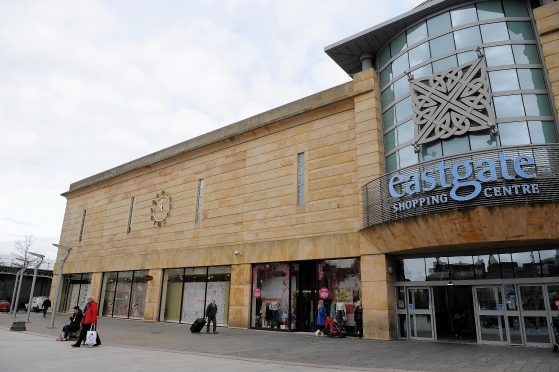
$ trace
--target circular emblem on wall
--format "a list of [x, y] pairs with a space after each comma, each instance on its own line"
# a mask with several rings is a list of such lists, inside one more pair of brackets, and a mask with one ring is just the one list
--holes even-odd
[[170, 216], [170, 210], [172, 206], [171, 202], [171, 198], [163, 190], [160, 194], [156, 194], [156, 197], [152, 200], [151, 215], [151, 220], [154, 221], [154, 225], [160, 226], [166, 223], [166, 219]]

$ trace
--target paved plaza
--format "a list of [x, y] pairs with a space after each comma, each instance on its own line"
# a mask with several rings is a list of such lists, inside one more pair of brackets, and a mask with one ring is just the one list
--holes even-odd
[[[559, 371], [559, 355], [552, 352], [550, 348], [531, 348], [434, 342], [360, 340], [352, 337], [344, 339], [318, 338], [311, 334], [219, 328], [219, 334], [190, 334], [188, 324], [155, 323], [120, 319], [100, 319], [99, 331], [103, 344], [98, 348], [83, 347], [79, 349], [70, 348], [70, 342], [56, 342], [57, 329], [47, 329], [50, 318], [43, 318], [41, 314], [33, 314], [25, 332], [9, 332], [13, 319], [9, 314], [0, 314], [0, 369], [8, 371], [39, 370], [44, 371], [65, 369], [66, 365], [79, 366], [80, 371], [94, 370], [147, 371], [165, 371], [182, 370], [197, 371], [227, 369], [233, 371], [241, 370], [260, 371], [321, 371], [346, 369], [384, 371], [396, 370], [429, 371]], [[59, 314], [55, 325], [60, 329], [67, 319], [67, 314]], [[25, 320], [25, 315], [20, 313], [17, 320]]]

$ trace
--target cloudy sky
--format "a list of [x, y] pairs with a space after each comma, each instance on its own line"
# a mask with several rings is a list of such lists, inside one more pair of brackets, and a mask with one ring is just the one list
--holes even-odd
[[59, 195], [68, 189], [70, 183], [158, 150], [349, 80], [348, 76], [323, 52], [324, 47], [406, 11], [423, 0], [288, 1], [246, 0], [215, 1], [173, 0], [145, 1], [22, 1], [0, 0], [0, 200], [0, 257], [13, 252], [13, 242], [26, 234], [35, 236], [34, 250], [55, 258], [55, 250], [49, 243], [58, 242], [65, 208], [65, 199]]

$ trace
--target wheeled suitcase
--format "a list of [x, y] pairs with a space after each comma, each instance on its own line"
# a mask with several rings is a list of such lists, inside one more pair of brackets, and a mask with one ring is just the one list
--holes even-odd
[[202, 329], [206, 323], [205, 319], [203, 318], [199, 318], [197, 319], [196, 319], [192, 325], [191, 324], [190, 331], [193, 333], [199, 333]]

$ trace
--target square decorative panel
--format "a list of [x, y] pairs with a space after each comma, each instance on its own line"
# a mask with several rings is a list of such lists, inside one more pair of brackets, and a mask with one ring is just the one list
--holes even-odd
[[494, 112], [492, 108], [486, 69], [485, 58], [482, 57], [476, 60], [431, 76], [410, 80], [410, 87], [412, 98], [412, 108], [414, 116], [414, 121], [417, 127], [414, 145], [425, 144], [440, 139], [463, 135], [469, 132], [474, 132], [494, 128]]

